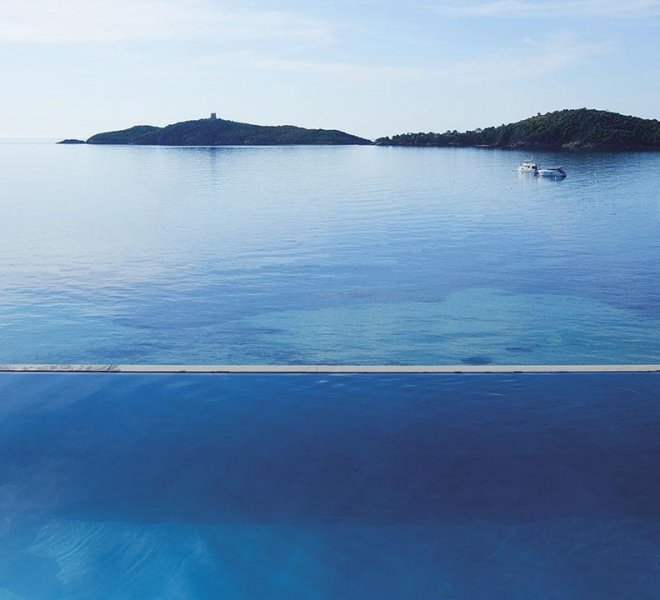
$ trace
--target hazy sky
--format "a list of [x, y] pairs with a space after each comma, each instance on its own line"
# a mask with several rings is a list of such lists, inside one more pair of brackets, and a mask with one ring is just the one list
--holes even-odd
[[460, 129], [499, 124], [559, 108], [594, 107], [651, 118], [660, 118], [660, 0], [355, 0], [226, 1], [222, 0], [0, 0], [0, 137], [87, 137], [95, 132], [143, 124], [163, 125], [217, 112], [219, 117], [262, 124], [283, 124], [342, 129], [371, 138], [400, 132]]

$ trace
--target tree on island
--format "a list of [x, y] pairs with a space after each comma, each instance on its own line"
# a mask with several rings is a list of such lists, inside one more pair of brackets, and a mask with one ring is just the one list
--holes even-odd
[[575, 110], [562, 110], [535, 116], [515, 123], [477, 129], [460, 133], [455, 130], [442, 133], [409, 133], [376, 139], [376, 144], [388, 146], [451, 147], [479, 147], [561, 149], [640, 150], [660, 150], [660, 121], [653, 119], [644, 119], [609, 112], [583, 108]]

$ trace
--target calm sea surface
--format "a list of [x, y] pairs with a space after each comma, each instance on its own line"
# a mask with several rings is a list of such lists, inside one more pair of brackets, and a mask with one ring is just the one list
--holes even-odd
[[518, 175], [516, 167], [529, 153], [472, 149], [395, 149], [366, 147], [189, 148], [62, 146], [42, 142], [3, 142], [0, 147], [0, 362], [239, 363], [660, 363], [660, 153], [533, 155], [543, 165], [562, 163], [569, 175], [563, 182]]
[[0, 598], [10, 600], [236, 599], [241, 600], [657, 600], [660, 587], [660, 440], [658, 436], [660, 374], [446, 375], [225, 375], [3, 374], [0, 382]]

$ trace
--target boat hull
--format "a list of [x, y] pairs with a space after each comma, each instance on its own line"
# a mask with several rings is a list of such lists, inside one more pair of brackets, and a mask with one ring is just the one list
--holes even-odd
[[559, 179], [562, 179], [566, 177], [566, 173], [562, 171], [542, 169], [538, 170], [538, 175], [542, 177], [547, 177]]

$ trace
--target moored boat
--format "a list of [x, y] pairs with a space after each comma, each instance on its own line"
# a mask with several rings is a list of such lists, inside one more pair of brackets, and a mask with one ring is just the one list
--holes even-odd
[[522, 164], [518, 166], [518, 172], [525, 173], [530, 173], [536, 175], [538, 171], [538, 166], [536, 162], [531, 161], [526, 161], [522, 163]]
[[548, 168], [543, 168], [538, 170], [538, 175], [545, 177], [564, 178], [566, 177], [566, 173], [562, 167], [550, 167]]

